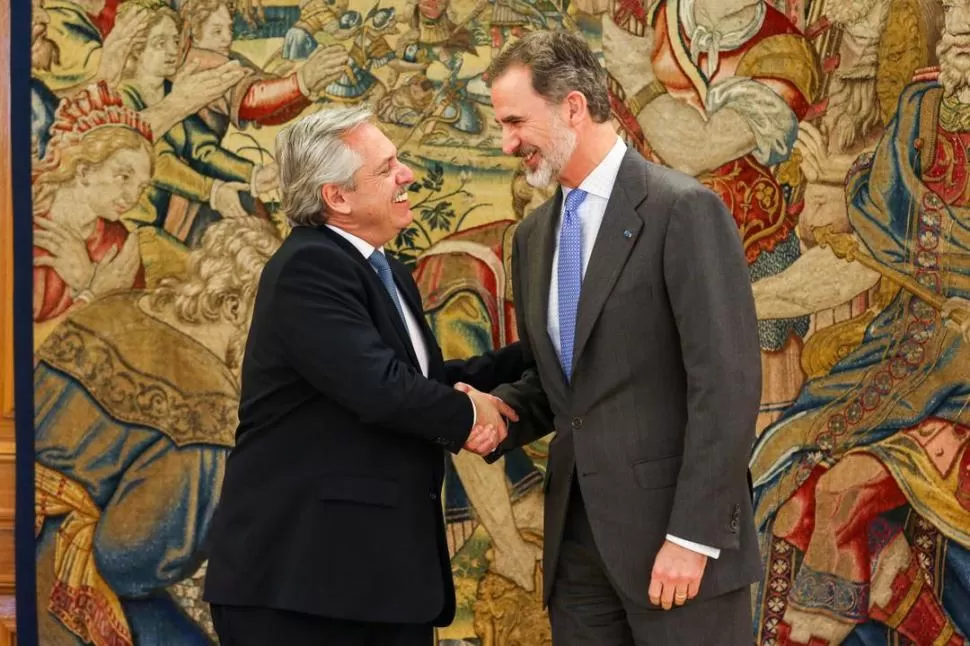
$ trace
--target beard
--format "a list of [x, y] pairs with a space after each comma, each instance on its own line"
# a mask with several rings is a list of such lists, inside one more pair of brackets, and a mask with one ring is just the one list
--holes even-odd
[[940, 75], [939, 79], [946, 96], [951, 96], [964, 89], [970, 89], [970, 37], [962, 35], [955, 35], [944, 32], [937, 46], [937, 51], [940, 67]]
[[31, 47], [31, 68], [38, 70], [47, 71], [51, 70], [52, 66], [59, 63], [59, 46], [45, 35], [39, 35], [33, 41]]
[[[834, 23], [845, 26], [856, 24], [868, 16], [876, 4], [877, 0], [840, 0], [827, 2], [825, 7], [824, 14], [827, 17]], [[878, 0], [883, 3], [886, 0]]]
[[876, 91], [876, 78], [867, 76], [857, 78], [833, 78], [829, 107], [824, 121], [833, 151], [839, 153], [846, 152], [872, 132], [880, 123], [880, 116]]
[[541, 150], [534, 146], [523, 146], [516, 154], [521, 157], [525, 157], [534, 152], [538, 152], [540, 156], [539, 164], [534, 170], [525, 168], [525, 178], [528, 184], [536, 188], [546, 188], [554, 179], [558, 179], [562, 169], [566, 166], [576, 147], [576, 135], [558, 115], [554, 115], [551, 131], [549, 150]]

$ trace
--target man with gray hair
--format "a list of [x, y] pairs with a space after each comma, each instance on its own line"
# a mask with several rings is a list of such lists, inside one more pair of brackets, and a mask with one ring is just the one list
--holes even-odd
[[294, 229], [264, 270], [255, 303], [242, 372], [239, 424], [212, 530], [204, 598], [211, 603], [214, 624], [223, 646], [308, 645], [431, 646], [434, 626], [449, 625], [455, 613], [455, 597], [440, 500], [445, 450], [490, 453], [507, 433], [503, 416], [516, 420], [515, 413], [493, 396], [453, 389], [460, 381], [483, 391], [519, 378], [524, 368], [518, 343], [471, 360], [446, 362], [422, 315], [419, 291], [405, 266], [386, 256], [383, 247], [411, 222], [407, 188], [415, 178], [365, 108], [322, 110], [286, 128], [276, 137], [283, 207]]
[[519, 420], [489, 461], [556, 428], [548, 459], [544, 546], [544, 601], [548, 603], [555, 646], [654, 646], [706, 644], [738, 646], [751, 643], [750, 584], [759, 579], [759, 557], [746, 470], [761, 395], [760, 360], [754, 304], [744, 255], [732, 215], [717, 195], [686, 174], [651, 163], [625, 145], [612, 128], [604, 69], [581, 37], [564, 32], [534, 32], [523, 37], [494, 59], [488, 71], [496, 119], [501, 126], [503, 151], [522, 158], [528, 182], [538, 186], [557, 181], [556, 194], [526, 218], [515, 232], [511, 261], [520, 340], [528, 368], [522, 380], [493, 392], [518, 410]]

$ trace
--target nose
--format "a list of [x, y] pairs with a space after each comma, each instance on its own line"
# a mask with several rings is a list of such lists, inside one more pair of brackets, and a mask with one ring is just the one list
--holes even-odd
[[510, 155], [514, 154], [519, 147], [521, 142], [518, 137], [513, 134], [510, 130], [503, 128], [502, 137], [502, 149], [505, 154]]
[[414, 176], [413, 172], [410, 167], [403, 163], [400, 164], [399, 180], [398, 184], [411, 184], [414, 180]]

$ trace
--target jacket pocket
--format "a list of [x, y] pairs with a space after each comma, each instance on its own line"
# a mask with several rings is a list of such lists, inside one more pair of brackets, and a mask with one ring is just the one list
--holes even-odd
[[635, 477], [641, 488], [646, 489], [659, 489], [674, 486], [677, 481], [683, 457], [679, 455], [666, 458], [646, 460], [637, 462], [632, 465]]
[[317, 490], [319, 500], [336, 501], [342, 501], [390, 507], [397, 506], [400, 496], [400, 487], [398, 483], [392, 481], [360, 476], [338, 475], [340, 476], [327, 476], [322, 479]]

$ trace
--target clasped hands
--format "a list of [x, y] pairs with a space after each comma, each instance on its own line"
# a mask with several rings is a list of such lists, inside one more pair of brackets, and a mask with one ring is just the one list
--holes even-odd
[[514, 410], [502, 400], [496, 396], [479, 391], [467, 384], [460, 382], [454, 386], [456, 390], [466, 393], [471, 399], [475, 407], [477, 416], [475, 425], [466, 441], [463, 448], [484, 457], [492, 453], [507, 436], [508, 432], [506, 419], [512, 421], [518, 421], [518, 416]]

